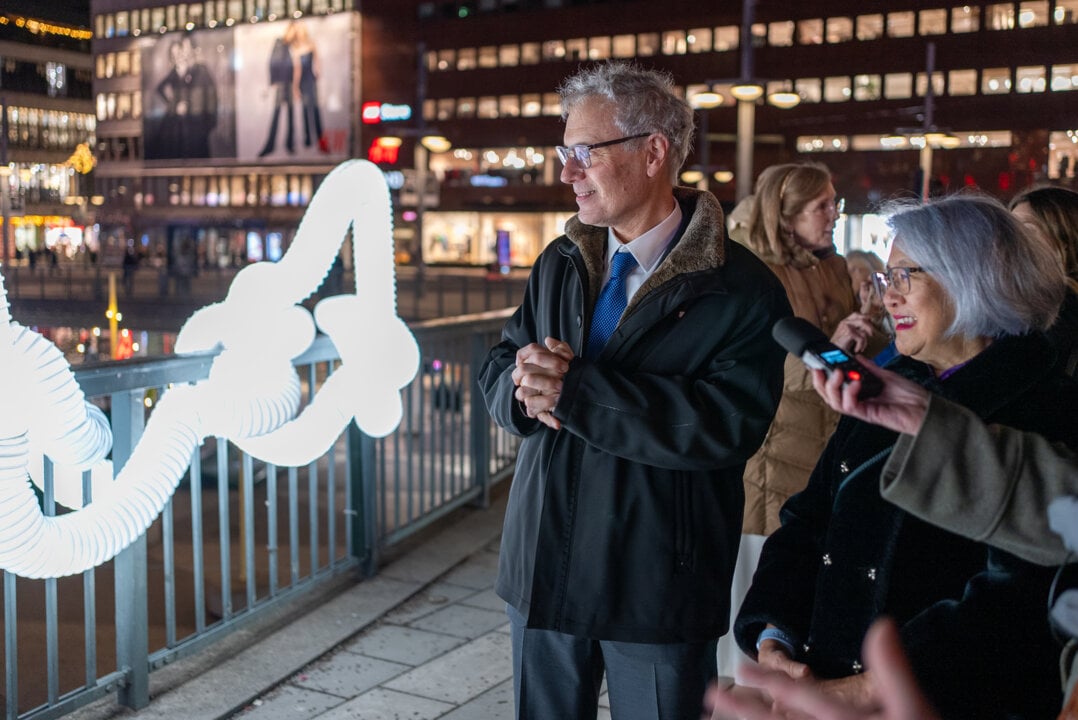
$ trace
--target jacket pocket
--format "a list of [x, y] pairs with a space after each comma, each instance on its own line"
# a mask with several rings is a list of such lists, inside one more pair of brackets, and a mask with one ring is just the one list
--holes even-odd
[[694, 557], [695, 531], [693, 522], [692, 501], [692, 483], [691, 479], [680, 474], [674, 481], [675, 528], [675, 573], [689, 573], [694, 571]]

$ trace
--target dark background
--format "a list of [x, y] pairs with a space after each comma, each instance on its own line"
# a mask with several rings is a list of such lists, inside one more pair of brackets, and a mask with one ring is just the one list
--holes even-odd
[[7, 10], [12, 13], [67, 23], [81, 27], [90, 27], [90, 0], [16, 0], [12, 3], [4, 3]]

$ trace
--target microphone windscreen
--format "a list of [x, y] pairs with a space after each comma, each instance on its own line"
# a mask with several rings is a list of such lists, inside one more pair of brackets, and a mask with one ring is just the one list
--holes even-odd
[[795, 356], [801, 356], [806, 346], [813, 343], [829, 341], [821, 330], [805, 319], [794, 316], [789, 316], [778, 321], [773, 327], [772, 333], [773, 337], [782, 347]]

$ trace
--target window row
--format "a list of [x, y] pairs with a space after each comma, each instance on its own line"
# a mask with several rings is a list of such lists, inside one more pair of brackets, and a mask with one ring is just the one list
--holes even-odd
[[[1078, 90], [1078, 63], [1049, 66], [1030, 66], [1010, 68], [965, 69], [932, 73], [933, 95], [961, 96], [1018, 93], [1060, 92]], [[828, 103], [921, 97], [927, 93], [928, 77], [926, 73], [889, 73], [773, 81], [768, 84], [768, 92], [793, 89], [805, 103]], [[559, 116], [561, 112], [560, 101], [556, 92], [513, 95], [428, 99], [424, 103], [424, 118], [429, 121], [446, 121], [454, 119]], [[724, 96], [724, 104], [731, 105], [735, 102], [730, 86], [712, 86], [714, 91]], [[678, 92], [691, 96], [706, 89], [704, 85], [690, 86]]]
[[92, 98], [92, 83], [93, 79], [89, 70], [71, 68], [63, 63], [48, 61], [24, 61], [9, 56], [0, 58], [0, 87], [8, 91], [23, 92], [51, 97], [86, 99]]
[[[1018, 3], [998, 3], [985, 6], [983, 24], [980, 7], [966, 5], [959, 7], [869, 14], [852, 17], [835, 17], [753, 24], [752, 33], [755, 46], [786, 47], [796, 45], [830, 44], [891, 38], [968, 33], [985, 30], [1006, 30], [1078, 23], [1078, 0], [1026, 0]], [[462, 48], [434, 50], [427, 52], [426, 65], [432, 71], [471, 70], [478, 68], [511, 67], [549, 62], [574, 61], [735, 51], [741, 42], [739, 25], [727, 25], [643, 33]]]
[[247, 173], [243, 174], [192, 175], [132, 178], [97, 178], [97, 186], [108, 203], [130, 204], [136, 207], [166, 206], [219, 207], [305, 207], [324, 175], [300, 174], [268, 174]]
[[96, 123], [93, 115], [59, 110], [48, 110], [37, 108], [9, 105], [7, 109], [8, 119], [8, 147], [33, 150], [62, 150], [69, 151], [81, 142], [91, 141], [95, 133]]
[[229, 27], [240, 21], [255, 22], [263, 20], [271, 21], [284, 18], [311, 14], [320, 15], [347, 10], [350, 4], [347, 0], [205, 0], [201, 2], [182, 3], [160, 7], [135, 9], [99, 14], [94, 17], [95, 37], [102, 38], [137, 36], [149, 32], [161, 33], [224, 26]]

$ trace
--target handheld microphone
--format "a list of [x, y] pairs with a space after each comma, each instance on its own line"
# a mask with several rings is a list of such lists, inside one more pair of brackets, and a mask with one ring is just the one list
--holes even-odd
[[802, 318], [791, 316], [782, 319], [775, 324], [772, 331], [773, 338], [790, 353], [798, 357], [810, 368], [823, 370], [828, 377], [836, 370], [843, 371], [843, 386], [856, 379], [862, 383], [857, 397], [862, 400], [878, 395], [883, 389], [882, 382], [842, 349], [830, 342], [820, 329]]

